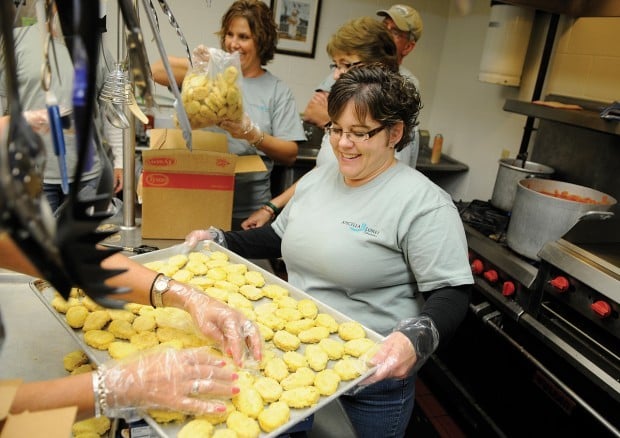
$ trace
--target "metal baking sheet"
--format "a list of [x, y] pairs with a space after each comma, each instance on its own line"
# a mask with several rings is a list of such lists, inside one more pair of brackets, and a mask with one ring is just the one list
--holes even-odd
[[[202, 251], [208, 253], [218, 251], [226, 253], [231, 263], [241, 263], [247, 266], [248, 270], [257, 271], [263, 275], [267, 284], [276, 284], [287, 289], [290, 296], [298, 300], [303, 299], [311, 299], [316, 303], [320, 313], [327, 313], [333, 316], [338, 323], [355, 320], [348, 316], [316, 300], [311, 296], [268, 271], [211, 241], [200, 242], [193, 251]], [[91, 360], [98, 365], [110, 359], [107, 352], [94, 349], [86, 344], [83, 338], [83, 331], [71, 328], [66, 322], [64, 316], [55, 310], [50, 304], [54, 296], [54, 290], [49, 283], [42, 280], [31, 281], [31, 288], [58, 320], [77, 341]], [[353, 389], [356, 385], [374, 372], [374, 368], [371, 368], [361, 376], [353, 380], [341, 382], [337, 391], [329, 397], [322, 396], [317, 404], [311, 407], [303, 409], [296, 409], [292, 408], [289, 422], [269, 433], [261, 433], [259, 438], [271, 438], [282, 434], [328, 404], [341, 395]], [[176, 245], [168, 248], [134, 256], [131, 258], [143, 264], [167, 259], [174, 255], [185, 254], [187, 250], [184, 245]], [[175, 437], [186, 423], [158, 424], [150, 416], [146, 415], [143, 419], [162, 437]], [[376, 342], [381, 342], [385, 337], [364, 326], [368, 338]], [[268, 297], [254, 302], [255, 306], [268, 301]], [[306, 345], [302, 343], [297, 351], [303, 354]], [[337, 335], [332, 334], [333, 339], [339, 339]]]

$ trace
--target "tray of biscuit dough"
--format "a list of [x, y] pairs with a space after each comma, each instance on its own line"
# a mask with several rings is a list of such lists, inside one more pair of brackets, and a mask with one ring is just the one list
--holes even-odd
[[[227, 411], [221, 414], [195, 417], [176, 412], [149, 410], [144, 420], [162, 437], [220, 436], [273, 437], [280, 435], [358, 384], [374, 371], [365, 364], [365, 360], [384, 338], [380, 335], [291, 285], [282, 279], [213, 242], [203, 242], [189, 253], [180, 245], [132, 257], [133, 259], [156, 271], [161, 272], [175, 279], [195, 286], [211, 297], [224, 302], [242, 312], [259, 327], [264, 343], [262, 362], [248, 360], [238, 372], [240, 392], [230, 401], [226, 401]], [[188, 313], [177, 308], [161, 308], [129, 303], [122, 309], [104, 309], [76, 289], [66, 301], [45, 282], [38, 280], [32, 283], [32, 288], [62, 324], [75, 338], [89, 358], [97, 364], [152, 348], [167, 346], [178, 348], [205, 346], [213, 349], [213, 354], [221, 354], [211, 342], [200, 334]]]

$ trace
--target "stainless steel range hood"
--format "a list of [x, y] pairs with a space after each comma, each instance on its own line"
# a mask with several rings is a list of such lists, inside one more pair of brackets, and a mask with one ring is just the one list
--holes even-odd
[[620, 2], [613, 0], [503, 0], [502, 3], [531, 7], [541, 11], [558, 14], [562, 14], [577, 18], [578, 17], [620, 17]]

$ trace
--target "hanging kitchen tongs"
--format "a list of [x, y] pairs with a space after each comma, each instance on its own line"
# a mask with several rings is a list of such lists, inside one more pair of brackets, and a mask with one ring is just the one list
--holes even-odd
[[[111, 235], [115, 231], [96, 231], [102, 220], [111, 216], [107, 208], [113, 193], [113, 173], [109, 158], [103, 151], [95, 133], [93, 120], [96, 89], [96, 72], [100, 35], [98, 22], [99, 2], [90, 2], [86, 8], [82, 2], [70, 0], [57, 0], [57, 5], [65, 35], [71, 35], [72, 47], [71, 53], [74, 66], [73, 105], [76, 145], [78, 160], [68, 200], [62, 206], [57, 224], [56, 243], [61, 255], [66, 271], [74, 283], [81, 288], [94, 300], [107, 307], [119, 307], [123, 305], [122, 301], [105, 298], [108, 294], [125, 293], [126, 289], [114, 288], [104, 284], [106, 280], [124, 271], [103, 269], [100, 264], [104, 259], [117, 252], [117, 249], [98, 249], [96, 244]], [[102, 168], [96, 195], [90, 199], [83, 199], [78, 196], [82, 174], [88, 167], [94, 153], [98, 153]], [[58, 289], [52, 278], [47, 279]]]
[[[192, 151], [192, 132], [190, 123], [187, 114], [183, 105], [181, 95], [166, 53], [164, 45], [158, 30], [156, 17], [154, 8], [149, 7], [149, 0], [143, 0], [143, 5], [153, 33], [168, 79], [170, 85], [170, 89], [175, 98], [174, 105], [177, 117], [177, 121], [182, 131], [188, 150]], [[177, 34], [183, 35], [173, 15], [171, 10], [165, 1], [159, 0], [160, 5], [177, 31]], [[191, 65], [191, 56], [189, 56], [189, 49], [183, 36], [181, 41], [186, 45]], [[129, 0], [119, 0], [121, 3]]]
[[24, 118], [19, 97], [13, 34], [14, 7], [12, 2], [0, 1], [0, 27], [6, 72], [10, 121], [7, 142], [0, 147], [0, 229], [8, 232], [16, 244], [45, 278], [50, 280], [58, 290], [68, 294], [72, 285], [72, 281], [65, 269], [61, 255], [54, 243], [54, 222], [51, 211], [44, 198], [42, 189], [43, 169], [45, 161], [45, 153], [43, 143]]
[[50, 130], [54, 148], [55, 155], [58, 161], [61, 177], [61, 187], [62, 191], [66, 196], [69, 192], [69, 181], [66, 162], [66, 151], [61, 116], [57, 98], [51, 87], [52, 77], [52, 72], [50, 60], [50, 46], [51, 46], [58, 73], [57, 58], [54, 42], [52, 24], [52, 7], [53, 3], [49, 0], [37, 0], [35, 6], [37, 18], [43, 38], [43, 63], [41, 75], [41, 85], [46, 94], [46, 104], [48, 115]]

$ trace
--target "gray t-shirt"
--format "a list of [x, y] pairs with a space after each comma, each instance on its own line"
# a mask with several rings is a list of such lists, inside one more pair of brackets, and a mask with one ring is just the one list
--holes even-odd
[[388, 335], [399, 321], [419, 314], [422, 304], [419, 292], [428, 292], [439, 288], [473, 283], [463, 226], [457, 210], [448, 194], [419, 172], [399, 162], [363, 186], [353, 187], [346, 186], [336, 164], [331, 163], [314, 169], [299, 180], [293, 197], [271, 226], [282, 239], [282, 255], [287, 267], [288, 281], [317, 299], [383, 335]]
[[[279, 138], [298, 142], [306, 139], [301, 119], [299, 115], [294, 97], [289, 87], [280, 79], [266, 70], [261, 76], [254, 78], [243, 78], [242, 89], [244, 110], [263, 132]], [[229, 152], [238, 155], [250, 155], [257, 154], [261, 156], [267, 168], [267, 172], [257, 172], [238, 174], [235, 179], [235, 187], [233, 213], [233, 218], [246, 218], [272, 198], [270, 182], [270, 176], [275, 162], [244, 140], [234, 138], [226, 131], [217, 127], [210, 127], [205, 130], [226, 133]]]
[[[41, 86], [41, 70], [43, 59], [41, 32], [38, 25], [16, 28], [14, 31], [16, 59], [20, 101], [24, 111], [42, 109], [46, 108], [46, 95]], [[50, 57], [52, 72], [52, 80], [51, 87], [61, 108], [72, 108], [73, 66], [69, 51], [65, 45], [64, 40], [55, 38], [55, 46], [60, 74], [60, 79], [56, 69], [56, 65], [50, 48]], [[60, 184], [60, 170], [50, 133], [41, 135], [46, 150], [46, 163], [44, 171], [44, 182], [51, 184]], [[76, 149], [74, 131], [65, 129], [64, 134], [66, 153], [66, 159], [69, 181], [73, 181], [78, 155]], [[100, 171], [99, 158], [95, 155], [92, 167], [83, 173], [83, 180], [89, 180], [98, 176]], [[0, 69], [0, 96], [7, 96], [5, 70]]]

